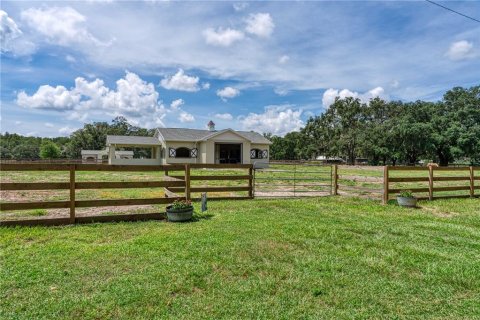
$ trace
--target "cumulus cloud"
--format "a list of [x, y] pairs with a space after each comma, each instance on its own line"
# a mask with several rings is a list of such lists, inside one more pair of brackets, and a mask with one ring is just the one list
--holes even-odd
[[242, 117], [239, 119], [241, 124], [245, 130], [251, 130], [264, 132], [282, 136], [289, 132], [300, 130], [304, 124], [301, 119], [302, 111], [300, 110], [294, 110], [291, 105], [281, 105], [279, 106], [273, 105], [265, 107], [265, 112], [260, 114], [254, 113], [249, 113], [246, 117]]
[[222, 88], [224, 89], [217, 90], [216, 94], [224, 101], [225, 101], [228, 99], [234, 98], [240, 94], [240, 90], [237, 89], [232, 87], [226, 86], [228, 87]]
[[217, 113], [219, 114], [215, 114], [214, 117], [219, 119], [228, 121], [233, 120], [233, 116], [229, 113], [222, 113], [224, 114]]
[[14, 20], [10, 18], [6, 12], [0, 9], [0, 35], [1, 53], [11, 53], [19, 56], [32, 54], [35, 50], [35, 45], [31, 42], [24, 38], [23, 32], [19, 28]]
[[23, 91], [19, 92], [17, 96], [17, 103], [19, 106], [36, 109], [58, 110], [61, 111], [73, 109], [80, 101], [81, 96], [77, 93], [69, 90], [63, 86], [59, 86], [53, 87], [49, 85], [42, 85], [33, 95], [29, 96]]
[[254, 14], [250, 14], [246, 21], [247, 25], [245, 30], [249, 33], [261, 37], [269, 37], [272, 33], [275, 26], [271, 17], [269, 13], [258, 13]]
[[447, 57], [452, 60], [463, 60], [475, 57], [474, 47], [472, 42], [469, 42], [465, 40], [455, 42], [450, 45], [449, 49], [446, 54]]
[[100, 45], [104, 44], [90, 33], [86, 26], [86, 17], [71, 7], [50, 7], [48, 8], [32, 8], [22, 11], [21, 16], [28, 26], [45, 36], [47, 40], [58, 45], [67, 46], [74, 44], [89, 44]]
[[176, 110], [180, 108], [185, 103], [183, 99], [175, 99], [177, 100], [173, 100], [170, 105], [171, 109]]
[[217, 28], [216, 30], [212, 28], [207, 28], [209, 29], [204, 30], [203, 33], [206, 43], [217, 46], [227, 47], [238, 41], [244, 39], [244, 33], [240, 31], [233, 29], [229, 28], [225, 29], [221, 28]]
[[194, 76], [190, 76], [185, 74], [183, 69], [179, 69], [175, 75], [168, 77], [168, 76], [160, 81], [160, 85], [164, 88], [168, 90], [174, 90], [190, 92], [195, 92], [200, 90], [199, 85], [199, 78]]
[[194, 122], [195, 120], [195, 119], [193, 115], [184, 111], [185, 112], [181, 112], [178, 118], [179, 121], [183, 123], [188, 122]]
[[67, 119], [72, 119], [81, 121], [85, 120], [89, 112], [94, 113], [103, 112], [110, 116], [125, 116], [134, 123], [140, 123], [144, 126], [148, 127], [163, 126], [162, 120], [165, 116], [167, 110], [159, 100], [159, 95], [152, 83], [147, 83], [134, 73], [126, 71], [125, 77], [116, 81], [116, 89], [111, 89], [105, 86], [103, 80], [99, 79], [89, 81], [81, 77], [75, 78], [75, 86], [69, 89], [62, 86], [58, 86], [54, 87], [49, 85], [40, 86], [34, 94], [30, 95], [23, 91], [18, 92], [16, 102], [20, 106], [25, 108], [42, 109], [60, 111], [68, 111]]
[[367, 103], [372, 99], [376, 97], [386, 98], [383, 87], [377, 87], [362, 94], [357, 92], [351, 91], [347, 89], [340, 90], [331, 88], [326, 90], [323, 95], [322, 99], [322, 103], [325, 108], [328, 107], [335, 102], [335, 98], [338, 97], [341, 99], [348, 97], [359, 98], [362, 102]]

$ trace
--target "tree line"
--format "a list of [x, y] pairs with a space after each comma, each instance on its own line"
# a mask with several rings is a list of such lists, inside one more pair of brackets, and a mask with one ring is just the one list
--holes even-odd
[[[77, 159], [81, 158], [81, 150], [103, 150], [106, 146], [106, 135], [113, 135], [153, 136], [154, 131], [131, 125], [124, 117], [116, 117], [110, 124], [106, 122], [94, 122], [89, 124], [85, 124], [83, 128], [77, 130], [68, 137], [47, 138], [35, 137], [29, 137], [7, 132], [4, 134], [0, 135], [0, 159], [30, 160], [45, 159]], [[140, 149], [133, 149], [135, 157], [149, 157], [150, 150]]]
[[336, 100], [323, 114], [310, 118], [299, 132], [291, 132], [282, 137], [269, 134], [264, 135], [273, 142], [270, 149], [271, 160], [284, 160], [314, 159], [318, 156], [333, 157], [340, 157], [350, 164], [354, 164], [357, 158], [366, 158], [371, 165], [400, 164], [416, 164], [420, 160], [433, 161], [445, 166], [455, 161], [467, 162], [473, 164], [480, 164], [480, 85], [469, 88], [455, 87], [445, 93], [442, 100], [437, 102], [417, 101], [413, 102], [387, 101], [377, 98], [371, 100], [367, 103], [362, 103], [360, 99], [349, 97]]

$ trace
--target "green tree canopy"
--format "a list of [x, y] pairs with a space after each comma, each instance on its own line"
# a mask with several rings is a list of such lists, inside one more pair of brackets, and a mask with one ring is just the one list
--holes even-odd
[[56, 159], [60, 157], [61, 152], [59, 147], [53, 142], [48, 140], [44, 140], [41, 145], [40, 148], [40, 158], [45, 159]]

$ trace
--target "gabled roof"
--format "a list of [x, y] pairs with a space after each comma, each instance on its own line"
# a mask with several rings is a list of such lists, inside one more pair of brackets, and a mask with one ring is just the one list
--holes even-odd
[[196, 141], [204, 141], [226, 132], [230, 131], [236, 134], [253, 143], [260, 144], [271, 144], [271, 142], [260, 134], [256, 132], [250, 131], [238, 131], [231, 129], [226, 129], [218, 131], [201, 130], [197, 129], [173, 128], [157, 128], [160, 138], [163, 138], [164, 141], [189, 142]]
[[161, 144], [159, 140], [155, 137], [132, 136], [125, 136], [107, 135], [107, 139], [106, 144], [109, 145], [113, 144], [124, 145], [145, 145], [150, 146], [155, 145], [159, 145]]

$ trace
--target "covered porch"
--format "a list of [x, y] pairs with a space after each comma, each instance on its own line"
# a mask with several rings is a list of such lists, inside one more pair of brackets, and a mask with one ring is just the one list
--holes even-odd
[[[116, 165], [161, 165], [161, 156], [162, 146], [160, 142], [157, 138], [153, 137], [125, 136], [107, 136], [108, 156], [108, 163]], [[137, 152], [137, 154], [134, 153], [134, 157], [128, 159], [116, 156], [119, 150], [124, 148], [142, 149], [142, 153]]]

